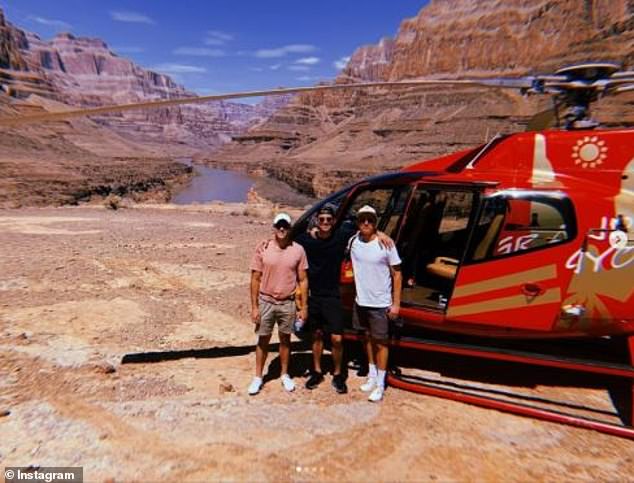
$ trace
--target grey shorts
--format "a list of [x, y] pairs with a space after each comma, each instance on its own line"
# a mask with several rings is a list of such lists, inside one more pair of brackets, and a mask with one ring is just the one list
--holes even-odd
[[259, 302], [260, 321], [259, 326], [256, 332], [259, 336], [268, 336], [272, 334], [274, 326], [277, 322], [279, 333], [289, 334], [293, 334], [293, 326], [296, 316], [296, 305], [294, 300], [288, 300], [277, 303], [273, 303], [260, 297]]
[[352, 321], [353, 327], [355, 330], [364, 331], [369, 334], [372, 338], [379, 340], [388, 339], [389, 329], [389, 324], [388, 313], [389, 307], [381, 308], [365, 307], [359, 306], [355, 303], [353, 308]]

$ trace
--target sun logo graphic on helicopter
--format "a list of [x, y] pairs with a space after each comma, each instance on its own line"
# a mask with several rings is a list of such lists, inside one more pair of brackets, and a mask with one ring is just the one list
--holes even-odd
[[579, 139], [573, 149], [572, 157], [575, 161], [575, 165], [580, 165], [584, 168], [594, 168], [603, 163], [607, 156], [608, 149], [605, 145], [605, 141], [599, 139], [598, 136], [586, 136], [582, 139]]

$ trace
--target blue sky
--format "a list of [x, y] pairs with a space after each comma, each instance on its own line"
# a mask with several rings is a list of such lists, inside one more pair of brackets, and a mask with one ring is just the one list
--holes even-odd
[[36, 33], [44, 39], [50, 39], [56, 32], [69, 31], [76, 35], [102, 38], [118, 55], [130, 58], [141, 66], [171, 75], [176, 81], [202, 95], [232, 91], [298, 85], [311, 85], [321, 80], [334, 78], [340, 65], [358, 46], [376, 43], [384, 36], [394, 36], [402, 19], [416, 15], [428, 0], [319, 0], [313, 1], [291, 0], [184, 0], [178, 1], [104, 0], [98, 1], [76, 0], [0, 0], [0, 5], [9, 20], [19, 27]]

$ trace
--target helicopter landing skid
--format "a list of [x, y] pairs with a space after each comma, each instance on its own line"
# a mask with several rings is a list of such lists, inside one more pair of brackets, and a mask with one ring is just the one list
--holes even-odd
[[[629, 411], [629, 422], [634, 425], [634, 336], [629, 336], [628, 343], [631, 365], [568, 358], [504, 349], [410, 337], [390, 340], [390, 346], [409, 348], [430, 352], [437, 352], [455, 355], [549, 367], [579, 372], [607, 375], [630, 379], [631, 383], [631, 395]], [[493, 397], [481, 395], [467, 389], [449, 389], [441, 387], [441, 382], [422, 382], [417, 378], [401, 374], [400, 370], [393, 370], [387, 376], [387, 382], [390, 386], [414, 392], [448, 399], [520, 415], [592, 430], [634, 440], [634, 426], [628, 426], [599, 421], [581, 416], [574, 415]], [[358, 335], [347, 333], [344, 337], [351, 340], [362, 340]]]

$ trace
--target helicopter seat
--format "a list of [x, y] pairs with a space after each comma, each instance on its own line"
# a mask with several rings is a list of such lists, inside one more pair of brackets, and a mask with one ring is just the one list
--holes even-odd
[[457, 259], [452, 258], [443, 256], [440, 256], [435, 258], [434, 262], [427, 264], [426, 268], [429, 273], [447, 280], [451, 280], [455, 279], [456, 274], [459, 262]]

